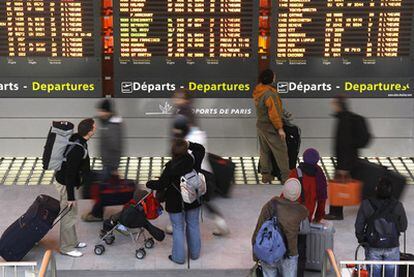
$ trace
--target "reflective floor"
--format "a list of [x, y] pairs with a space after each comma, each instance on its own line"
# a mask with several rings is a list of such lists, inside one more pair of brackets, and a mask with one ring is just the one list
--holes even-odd
[[[42, 168], [42, 159], [37, 157], [4, 157], [0, 159], [0, 184], [9, 185], [49, 185], [54, 182], [53, 171], [44, 171]], [[171, 159], [167, 157], [122, 157], [120, 169], [122, 175], [129, 179], [136, 180], [137, 183], [144, 183], [150, 179], [160, 176], [163, 166]], [[258, 157], [228, 157], [236, 164], [235, 181], [236, 184], [242, 184], [255, 185], [260, 183], [260, 176], [257, 171], [257, 167], [259, 159]], [[407, 177], [408, 184], [414, 184], [414, 158], [410, 157], [366, 157], [369, 161], [387, 166], [389, 169], [397, 171]], [[331, 157], [323, 157], [320, 163], [326, 174], [330, 180], [333, 176], [335, 159]], [[99, 158], [93, 158], [91, 161], [91, 166], [93, 170], [99, 170], [103, 168]]]

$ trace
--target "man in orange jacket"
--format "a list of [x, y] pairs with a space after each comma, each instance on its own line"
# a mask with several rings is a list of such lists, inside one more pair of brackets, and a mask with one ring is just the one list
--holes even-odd
[[286, 135], [283, 129], [283, 120], [282, 122], [283, 109], [282, 102], [277, 91], [272, 85], [275, 79], [274, 73], [269, 69], [262, 71], [259, 78], [260, 83], [254, 88], [253, 97], [257, 112], [257, 124], [256, 124], [260, 148], [260, 163], [263, 183], [270, 183], [274, 178], [271, 173], [272, 171], [272, 154], [280, 170], [282, 184], [288, 179], [289, 173], [289, 163], [287, 146], [286, 141]]

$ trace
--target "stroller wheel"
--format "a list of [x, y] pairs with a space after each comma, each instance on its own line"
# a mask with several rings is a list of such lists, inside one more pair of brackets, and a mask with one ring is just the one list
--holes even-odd
[[115, 236], [109, 236], [104, 239], [104, 240], [107, 245], [111, 245], [113, 244], [115, 240]]
[[144, 245], [145, 247], [145, 248], [149, 249], [153, 248], [155, 243], [153, 238], [150, 238], [146, 240]]
[[102, 255], [105, 251], [105, 247], [102, 245], [96, 245], [94, 249], [94, 253], [97, 255]]
[[137, 259], [141, 260], [145, 258], [146, 254], [146, 252], [144, 248], [139, 248], [141, 249], [136, 250], [136, 254], [135, 255]]

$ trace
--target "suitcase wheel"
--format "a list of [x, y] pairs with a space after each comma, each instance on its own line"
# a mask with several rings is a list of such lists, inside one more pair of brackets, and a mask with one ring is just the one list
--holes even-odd
[[145, 243], [145, 248], [149, 249], [153, 248], [155, 243], [153, 238], [150, 238], [146, 240]]
[[102, 255], [105, 251], [105, 247], [102, 245], [96, 245], [94, 249], [94, 253], [97, 255]]
[[111, 235], [113, 236], [109, 236], [104, 239], [104, 240], [107, 245], [111, 245], [113, 244], [115, 240], [115, 236]]
[[144, 248], [141, 248], [137, 250], [136, 251], [135, 255], [137, 259], [141, 260], [145, 258], [146, 254], [146, 252]]

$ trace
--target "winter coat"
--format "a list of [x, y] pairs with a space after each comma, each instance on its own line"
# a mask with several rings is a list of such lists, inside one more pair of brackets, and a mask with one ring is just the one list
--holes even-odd
[[123, 145], [122, 141], [123, 133], [123, 128], [122, 117], [114, 116], [105, 122], [104, 122], [100, 130], [100, 152], [102, 159], [102, 163], [104, 167], [108, 167], [113, 170], [118, 169], [123, 150]]
[[[264, 222], [270, 219], [275, 216], [277, 217], [281, 227], [283, 233], [286, 238], [287, 246], [286, 244], [287, 252], [288, 256], [294, 256], [298, 255], [297, 240], [299, 232], [300, 226], [301, 221], [305, 219], [308, 215], [307, 209], [302, 205], [297, 202], [293, 202], [279, 197], [274, 197], [264, 205], [262, 209], [256, 225], [252, 238], [252, 245], [254, 245], [257, 235], [260, 229]], [[253, 258], [256, 262], [258, 260], [253, 254]], [[275, 202], [277, 211], [275, 210], [273, 201]]]
[[[82, 183], [82, 180], [87, 178], [91, 175], [90, 162], [88, 151], [87, 141], [81, 136], [77, 134], [73, 134], [69, 140], [69, 141], [74, 142], [78, 142], [84, 146], [74, 145], [72, 149], [66, 155], [66, 161], [63, 162], [60, 170], [56, 174], [56, 178], [57, 182], [61, 184], [66, 186], [68, 198], [68, 201], [75, 201], [74, 188], [80, 187]], [[69, 148], [73, 145], [67, 145], [66, 152]]]
[[165, 195], [166, 209], [167, 213], [178, 213], [182, 212], [184, 206], [184, 210], [189, 210], [197, 208], [201, 206], [201, 203], [197, 200], [190, 204], [184, 203], [181, 195], [180, 182], [181, 177], [195, 169], [197, 172], [201, 172], [201, 164], [205, 154], [205, 150], [203, 146], [199, 144], [190, 142], [189, 146], [189, 150], [191, 150], [194, 158], [188, 153], [180, 157], [173, 159], [166, 164], [159, 180], [155, 180], [147, 182], [147, 187], [151, 189], [163, 191]]

